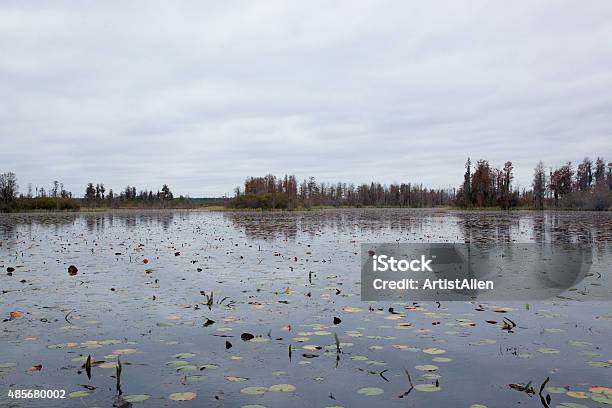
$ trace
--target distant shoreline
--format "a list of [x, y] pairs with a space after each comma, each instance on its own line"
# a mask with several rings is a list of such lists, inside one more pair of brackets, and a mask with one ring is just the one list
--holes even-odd
[[286, 213], [311, 212], [323, 210], [347, 210], [352, 209], [357, 210], [362, 209], [373, 210], [378, 209], [383, 210], [387, 209], [420, 210], [428, 210], [439, 213], [456, 212], [465, 212], [512, 213], [529, 211], [540, 213], [571, 212], [582, 212], [607, 213], [612, 210], [599, 210], [568, 208], [546, 208], [542, 210], [526, 207], [507, 209], [503, 209], [499, 207], [475, 207], [471, 208], [453, 207], [410, 207], [388, 206], [318, 206], [309, 208], [281, 209], [239, 208], [234, 208], [216, 205], [195, 205], [193, 206], [172, 206], [162, 207], [140, 206], [108, 207], [83, 207], [76, 209], [51, 209], [53, 210], [39, 209], [25, 210], [21, 209], [13, 211], [0, 211], [0, 215], [37, 214], [51, 214], [92, 213], [104, 213], [116, 211], [126, 212], [133, 211], [192, 211], [225, 212], [264, 213]]

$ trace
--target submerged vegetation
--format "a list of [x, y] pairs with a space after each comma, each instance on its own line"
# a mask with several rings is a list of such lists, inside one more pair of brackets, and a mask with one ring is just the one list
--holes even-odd
[[512, 162], [506, 162], [502, 169], [493, 168], [487, 160], [479, 160], [474, 167], [468, 157], [462, 184], [459, 188], [433, 189], [417, 183], [384, 184], [373, 182], [356, 185], [343, 182], [333, 183], [317, 182], [313, 176], [299, 183], [293, 174], [279, 178], [271, 174], [261, 177], [250, 177], [245, 180], [244, 187], [235, 189], [235, 196], [227, 205], [232, 208], [277, 209], [306, 209], [325, 206], [342, 207], [403, 207], [414, 208], [449, 207], [454, 206], [462, 208], [509, 208], [609, 210], [612, 205], [612, 163], [606, 164], [601, 157], [594, 162], [586, 158], [574, 169], [571, 163], [547, 171], [543, 163], [539, 162], [535, 169], [531, 189], [517, 189], [511, 184], [514, 178]]

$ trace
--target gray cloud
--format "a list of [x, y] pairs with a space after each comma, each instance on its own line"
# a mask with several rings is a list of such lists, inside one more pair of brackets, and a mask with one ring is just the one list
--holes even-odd
[[0, 171], [16, 171], [23, 191], [28, 183], [48, 188], [54, 178], [63, 181], [67, 188], [80, 195], [88, 181], [101, 182], [117, 190], [128, 184], [154, 189], [167, 182], [176, 192], [194, 196], [227, 194], [248, 175], [295, 173], [300, 178], [312, 175], [323, 181], [413, 181], [436, 187], [458, 186], [466, 158], [486, 158], [499, 167], [508, 159], [515, 163], [517, 184], [528, 186], [535, 163], [541, 159], [549, 166], [601, 155], [612, 161], [612, 94], [612, 47], [612, 3], [608, 2], [384, 2], [147, 2], [89, 2], [5, 2], [0, 5]]

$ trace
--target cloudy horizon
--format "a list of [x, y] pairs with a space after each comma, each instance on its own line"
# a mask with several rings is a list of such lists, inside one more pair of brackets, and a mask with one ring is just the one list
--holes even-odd
[[528, 187], [537, 161], [542, 160], [548, 167], [600, 156], [612, 162], [612, 46], [612, 3], [608, 2], [393, 2], [227, 2], [103, 2], [92, 4], [76, 2], [5, 2], [0, 5], [0, 85], [3, 96], [0, 106], [0, 172], [15, 171], [23, 193], [29, 183], [48, 189], [58, 179], [76, 196], [82, 196], [87, 182], [100, 183], [118, 192], [128, 184], [157, 191], [166, 182], [175, 193], [194, 197], [227, 195], [248, 176], [295, 174], [300, 179], [312, 176], [323, 182], [417, 182], [433, 188], [459, 187], [467, 157], [488, 159], [496, 168], [511, 160], [515, 168], [515, 185]]

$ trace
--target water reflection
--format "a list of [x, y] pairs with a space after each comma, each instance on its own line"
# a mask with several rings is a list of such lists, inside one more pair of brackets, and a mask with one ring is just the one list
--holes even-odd
[[42, 228], [53, 228], [54, 232], [58, 235], [72, 224], [77, 229], [82, 225], [90, 234], [104, 232], [105, 228], [121, 227], [131, 230], [138, 228], [152, 228], [161, 227], [164, 231], [168, 230], [173, 223], [176, 216], [182, 212], [166, 211], [129, 211], [122, 211], [85, 213], [40, 213], [18, 214], [0, 214], [0, 239], [5, 242], [17, 240], [20, 234], [31, 235], [33, 231]]
[[40, 228], [52, 228], [57, 235], [72, 225], [76, 231], [81, 226], [90, 234], [100, 233], [108, 228], [119, 227], [131, 231], [141, 228], [159, 228], [167, 232], [176, 222], [189, 221], [194, 214], [204, 214], [229, 221], [230, 226], [242, 232], [250, 239], [275, 240], [296, 240], [300, 234], [311, 238], [326, 233], [354, 235], [356, 240], [368, 236], [375, 237], [382, 232], [393, 232], [394, 239], [408, 241], [477, 243], [482, 244], [500, 242], [545, 242], [594, 244], [599, 245], [612, 240], [612, 216], [608, 213], [570, 212], [536, 212], [528, 211], [506, 212], [427, 210], [416, 209], [345, 209], [298, 212], [240, 212], [206, 213], [194, 211], [148, 210], [89, 213], [58, 213], [0, 214], [0, 238], [4, 245], [9, 245], [21, 236], [30, 236]]
[[368, 233], [373, 234], [383, 231], [395, 231], [406, 240], [438, 242], [459, 242], [483, 244], [501, 242], [545, 242], [595, 244], [601, 244], [612, 240], [612, 218], [609, 213], [564, 212], [549, 212], [545, 213], [532, 211], [508, 212], [420, 210], [412, 209], [347, 209], [284, 213], [260, 212], [230, 212], [222, 214], [236, 228], [243, 231], [249, 239], [295, 239], [300, 232], [312, 237], [327, 232], [355, 234], [356, 239]]

